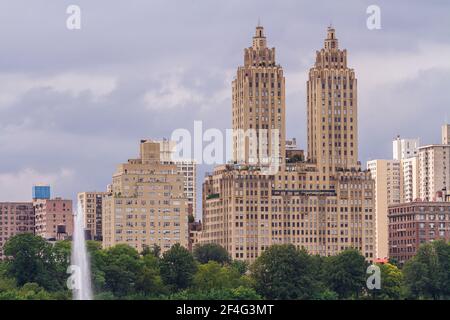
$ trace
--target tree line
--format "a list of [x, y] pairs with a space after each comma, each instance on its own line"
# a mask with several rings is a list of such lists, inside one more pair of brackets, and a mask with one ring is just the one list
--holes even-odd
[[[348, 249], [335, 256], [325, 257], [310, 254], [289, 244], [272, 246], [251, 264], [236, 260], [232, 260], [224, 248], [216, 244], [197, 245], [192, 253], [178, 244], [162, 254], [158, 246], [147, 248], [140, 252], [124, 243], [104, 250], [99, 242], [86, 241], [91, 263], [91, 275], [95, 299], [107, 300], [118, 299], [173, 299], [248, 300], [271, 299], [312, 299], [316, 300], [363, 299], [450, 299], [450, 244], [440, 241], [423, 244], [416, 255], [401, 268], [393, 261], [380, 265], [381, 289], [368, 290], [366, 283], [368, 278], [367, 270], [368, 262], [356, 249]], [[11, 238], [4, 246], [4, 255], [9, 257], [0, 263], [0, 300], [55, 299], [71, 299], [71, 293], [67, 287], [67, 269], [70, 264], [71, 242], [61, 240], [52, 245], [40, 237], [29, 234], [20, 234]]]

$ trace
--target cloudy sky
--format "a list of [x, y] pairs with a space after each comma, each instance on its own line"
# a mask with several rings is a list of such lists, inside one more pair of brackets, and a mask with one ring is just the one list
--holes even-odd
[[[331, 23], [335, 26], [341, 48], [348, 48], [349, 63], [356, 71], [359, 83], [359, 147], [361, 160], [391, 157], [391, 140], [398, 134], [407, 137], [420, 137], [423, 144], [440, 142], [440, 125], [450, 114], [450, 3], [446, 1], [310, 1], [172, 0], [156, 1], [144, 0], [122, 1], [115, 0], [51, 1], [0, 0], [0, 201], [30, 200], [32, 184], [51, 183], [54, 195], [72, 198], [80, 191], [105, 189], [118, 163], [137, 156], [139, 139], [169, 137], [175, 128], [192, 129], [194, 120], [202, 120], [204, 129], [213, 128], [225, 129], [231, 126], [231, 82], [237, 67], [243, 63], [243, 49], [249, 45], [259, 18], [265, 29], [269, 45], [277, 47], [277, 60], [285, 70], [287, 99], [287, 137], [296, 137], [301, 147], [305, 146], [306, 131], [305, 84], [308, 70], [314, 61], [315, 50], [322, 48], [327, 26]], [[381, 30], [369, 30], [366, 26], [366, 8], [374, 3], [381, 8]], [[81, 30], [66, 29], [67, 8], [71, 3], [81, 7]], [[207, 167], [199, 169], [199, 185]]]

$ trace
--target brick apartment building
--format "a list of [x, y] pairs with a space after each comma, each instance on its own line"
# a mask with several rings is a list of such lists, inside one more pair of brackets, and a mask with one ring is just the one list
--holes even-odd
[[3, 257], [3, 247], [8, 240], [9, 239], [14, 236], [21, 233], [34, 233], [34, 213], [33, 204], [30, 202], [0, 202], [0, 261]]
[[450, 195], [443, 195], [441, 191], [435, 202], [424, 202], [420, 201], [398, 204], [389, 206], [389, 256], [394, 259], [403, 264], [413, 257], [421, 244], [435, 240], [442, 239], [450, 241]]

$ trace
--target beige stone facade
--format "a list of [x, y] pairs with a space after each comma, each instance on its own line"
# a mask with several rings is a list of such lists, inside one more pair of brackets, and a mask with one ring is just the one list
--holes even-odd
[[233, 137], [233, 160], [238, 163], [248, 163], [256, 165], [266, 165], [265, 158], [271, 160], [278, 158], [280, 164], [284, 163], [285, 151], [285, 80], [282, 67], [276, 63], [275, 48], [268, 48], [263, 26], [257, 26], [252, 46], [244, 50], [244, 65], [238, 68], [236, 77], [232, 84], [232, 115]]
[[307, 85], [308, 159], [318, 165], [319, 169], [325, 176], [333, 174], [336, 169], [354, 169], [359, 167], [358, 161], [357, 94], [357, 81], [354, 70], [347, 66], [347, 50], [340, 50], [334, 29], [329, 27], [323, 48], [316, 52], [316, 62], [310, 70]]
[[141, 251], [145, 246], [159, 245], [163, 253], [177, 242], [188, 248], [188, 203], [184, 193], [183, 176], [179, 173], [176, 165], [172, 163], [167, 164], [160, 161], [160, 143], [151, 141], [143, 140], [140, 145], [140, 157], [119, 165], [113, 176], [110, 192], [105, 196], [103, 206], [103, 246], [107, 248], [120, 243], [125, 243]]
[[234, 259], [253, 260], [271, 245], [276, 244], [291, 243], [299, 247], [303, 247], [313, 254], [334, 255], [347, 248], [354, 247], [360, 250], [370, 259], [374, 258], [375, 242], [373, 208], [373, 181], [368, 173], [354, 172], [341, 172], [335, 176], [336, 189], [324, 190], [317, 187], [316, 180], [319, 175], [310, 164], [301, 163], [288, 167], [289, 171], [281, 171], [276, 175], [262, 175], [258, 169], [241, 168], [230, 165], [217, 167], [214, 173], [206, 178], [203, 187], [203, 220], [202, 241], [218, 243], [225, 247]]
[[193, 250], [197, 244], [199, 244], [200, 237], [202, 228], [202, 224], [198, 221], [194, 221], [194, 222], [189, 223], [188, 227], [189, 231], [189, 242], [188, 247], [189, 251], [193, 252]]
[[399, 204], [401, 201], [401, 172], [400, 161], [394, 160], [379, 160], [372, 160], [367, 162], [367, 168], [375, 182], [375, 190], [374, 194], [375, 198], [375, 210], [376, 258], [387, 258], [389, 253], [388, 242], [388, 205]]
[[[375, 184], [368, 171], [362, 171], [357, 159], [357, 119], [356, 78], [353, 70], [348, 68], [346, 51], [339, 50], [334, 30], [329, 27], [325, 48], [318, 52], [316, 62], [309, 75], [307, 108], [308, 114], [308, 161], [299, 161], [282, 165], [277, 174], [264, 174], [260, 166], [254, 166], [247, 162], [219, 166], [204, 179], [202, 195], [203, 223], [201, 243], [215, 242], [225, 247], [233, 258], [252, 261], [273, 244], [291, 243], [299, 247], [303, 247], [313, 254], [334, 255], [347, 248], [353, 247], [359, 249], [369, 261], [375, 258], [375, 224], [373, 194]], [[256, 104], [246, 97], [245, 93], [250, 87], [250, 72], [239, 66], [237, 78], [233, 83], [233, 129], [247, 127]], [[265, 49], [266, 39], [262, 37], [262, 27], [258, 26], [252, 48], [245, 50], [245, 62], [261, 71], [267, 68], [260, 64], [264, 60], [256, 54], [265, 48], [262, 52], [270, 65], [274, 64], [274, 49]], [[284, 77], [281, 82], [281, 66], [273, 70], [278, 72], [279, 88], [283, 108], [276, 120], [268, 117], [267, 127], [280, 127], [285, 147]], [[240, 149], [247, 150], [248, 146], [234, 140], [234, 155]], [[256, 62], [248, 59], [256, 56]], [[243, 97], [238, 91], [243, 88]], [[263, 78], [271, 79], [269, 74]], [[274, 88], [278, 86], [274, 80]], [[284, 161], [285, 149], [282, 156]]]
[[105, 192], [82, 192], [78, 194], [78, 202], [83, 212], [85, 223], [85, 229], [88, 233], [90, 239], [95, 240], [102, 241], [102, 216], [103, 200], [107, 193]]

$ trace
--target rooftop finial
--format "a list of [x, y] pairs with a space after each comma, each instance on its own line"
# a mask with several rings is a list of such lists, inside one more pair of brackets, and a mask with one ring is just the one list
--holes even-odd
[[253, 47], [256, 48], [265, 48], [266, 46], [266, 38], [264, 34], [264, 28], [260, 25], [260, 21], [258, 21], [258, 25], [256, 28], [255, 34], [253, 38]]
[[335, 30], [331, 23], [327, 29], [327, 37], [325, 40], [325, 48], [328, 49], [337, 49], [338, 47], [338, 41], [336, 38]]

